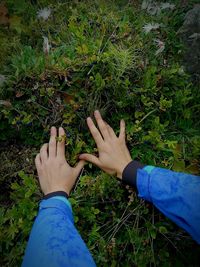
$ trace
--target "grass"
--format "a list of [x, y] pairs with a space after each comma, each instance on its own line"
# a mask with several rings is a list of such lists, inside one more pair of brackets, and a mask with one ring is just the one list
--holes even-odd
[[[200, 141], [199, 120], [200, 112], [199, 105], [200, 95], [199, 84], [193, 84], [190, 75], [184, 71], [181, 61], [185, 49], [177, 36], [177, 32], [183, 22], [185, 13], [198, 1], [188, 1], [187, 6], [178, 1], [173, 1], [176, 5], [175, 10], [165, 10], [160, 15], [152, 16], [141, 10], [141, 1], [53, 1], [19, 1], [7, 0], [5, 4], [9, 18], [9, 24], [4, 23], [0, 25], [0, 74], [6, 76], [6, 81], [0, 88], [0, 152], [2, 163], [0, 170], [1, 201], [0, 234], [2, 256], [0, 262], [2, 266], [20, 266], [29, 233], [38, 208], [38, 202], [42, 196], [39, 190], [34, 162], [34, 158], [41, 145], [48, 140], [50, 127], [63, 125], [67, 133], [68, 143], [66, 157], [72, 165], [76, 162], [78, 154], [82, 152], [95, 152], [94, 143], [88, 131], [85, 120], [95, 109], [99, 109], [108, 122], [118, 131], [120, 118], [124, 118], [127, 126], [127, 143], [133, 158], [140, 160], [144, 163], [199, 175]], [[121, 184], [111, 177], [103, 173], [93, 166], [87, 165], [77, 189], [70, 198], [73, 208], [77, 227], [89, 247], [98, 266], [199, 266], [199, 248], [185, 232], [172, 223], [149, 204], [138, 199], [134, 190]], [[146, 34], [143, 29], [144, 25], [152, 22], [159, 23], [161, 28]], [[37, 17], [37, 12], [46, 7], [51, 8], [51, 14], [47, 20]], [[161, 40], [165, 45], [164, 51], [156, 56], [157, 47], [155, 39]], [[48, 54], [44, 47], [44, 36], [48, 38], [50, 48]]]

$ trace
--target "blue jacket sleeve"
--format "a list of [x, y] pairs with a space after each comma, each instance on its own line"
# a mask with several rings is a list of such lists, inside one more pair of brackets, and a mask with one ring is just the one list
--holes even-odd
[[37, 217], [32, 228], [28, 243], [26, 248], [25, 255], [23, 260], [22, 267], [69, 267], [92, 267], [96, 266], [89, 251], [74, 225], [73, 217], [71, 207], [67, 199], [63, 201], [55, 197], [53, 197], [46, 200], [42, 200], [40, 204], [38, 216]]
[[151, 166], [147, 166], [142, 169], [137, 169], [137, 186], [139, 197], [151, 202], [164, 214], [179, 226], [187, 231], [193, 238], [198, 243], [200, 243], [200, 177], [188, 174], [186, 174], [165, 169]]

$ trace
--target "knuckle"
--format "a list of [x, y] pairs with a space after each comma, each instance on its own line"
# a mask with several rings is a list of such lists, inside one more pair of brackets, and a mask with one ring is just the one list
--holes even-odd
[[50, 160], [45, 160], [43, 164], [45, 167], [48, 167], [52, 165], [49, 161]]
[[65, 140], [61, 139], [62, 140], [58, 141], [57, 145], [59, 146], [63, 146], [63, 145], [65, 142]]
[[40, 150], [40, 151], [46, 148], [48, 144], [46, 143], [44, 144], [43, 144]]
[[101, 125], [101, 129], [104, 130], [108, 129], [107, 128], [107, 127], [103, 122]]
[[49, 145], [54, 145], [56, 142], [55, 136], [54, 138], [51, 138], [49, 142]]
[[97, 135], [98, 134], [98, 130], [96, 128], [92, 128], [91, 131], [94, 135]]
[[35, 163], [41, 162], [40, 161], [40, 154], [37, 154], [36, 158], [35, 156]]
[[123, 148], [126, 143], [124, 139], [120, 140], [120, 146]]
[[39, 159], [40, 154], [38, 153], [35, 158], [35, 160]]
[[43, 169], [42, 165], [38, 165], [37, 167], [37, 171], [40, 173], [41, 173]]

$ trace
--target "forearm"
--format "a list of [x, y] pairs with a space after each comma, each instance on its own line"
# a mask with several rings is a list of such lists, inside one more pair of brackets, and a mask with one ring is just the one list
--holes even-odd
[[184, 229], [200, 244], [200, 177], [192, 175], [171, 171], [166, 169], [149, 166], [141, 166], [137, 169], [136, 164], [132, 164], [132, 172], [133, 174], [132, 179], [126, 177], [130, 176], [131, 170], [131, 163], [127, 168], [123, 174], [123, 180], [128, 182], [129, 185], [135, 186], [138, 192], [138, 196], [146, 200], [151, 202], [164, 214], [178, 225]]
[[74, 225], [74, 224], [71, 206], [66, 198], [60, 198], [54, 197], [46, 200], [41, 201], [38, 215], [35, 221], [30, 235], [22, 265], [24, 267], [37, 267], [39, 266], [44, 267], [48, 266], [55, 267], [63, 267], [68, 266], [72, 267], [85, 266], [96, 266], [92, 258], [90, 253], [85, 244]]

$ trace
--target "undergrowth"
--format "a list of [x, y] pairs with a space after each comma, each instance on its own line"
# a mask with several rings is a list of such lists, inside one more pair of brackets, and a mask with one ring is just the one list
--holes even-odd
[[[0, 214], [1, 266], [20, 266], [30, 230], [38, 209], [38, 202], [42, 196], [39, 190], [36, 171], [32, 161], [42, 144], [48, 141], [50, 126], [63, 126], [66, 131], [68, 140], [66, 156], [71, 165], [76, 163], [78, 154], [84, 152], [95, 153], [94, 143], [87, 129], [85, 119], [98, 108], [111, 126], [118, 132], [120, 119], [124, 118], [126, 122], [127, 141], [132, 157], [145, 163], [188, 173], [199, 174], [200, 143], [199, 116], [200, 88], [192, 83], [189, 75], [184, 70], [181, 64], [184, 48], [176, 33], [183, 22], [184, 14], [196, 1], [190, 1], [186, 7], [178, 1], [173, 1], [176, 5], [175, 10], [167, 10], [156, 16], [151, 16], [141, 9], [141, 1], [46, 1], [19, 1], [7, 0], [5, 5], [9, 16], [9, 22], [0, 24], [0, 73], [7, 78], [0, 88], [0, 131], [1, 151], [9, 152], [2, 163], [0, 183], [2, 193]], [[200, 249], [185, 232], [177, 227], [162, 215], [149, 204], [137, 198], [136, 193], [130, 188], [122, 185], [112, 177], [108, 176], [89, 164], [86, 168], [76, 191], [70, 197], [77, 227], [87, 244], [98, 266], [198, 266]], [[18, 157], [12, 145], [20, 148], [22, 155], [28, 146], [31, 160], [28, 165], [21, 166], [13, 164], [12, 157]], [[143, 29], [144, 24], [158, 22], [162, 27], [146, 34]], [[51, 8], [51, 13], [47, 20], [37, 17], [37, 11], [46, 7]], [[165, 50], [156, 55], [157, 47], [154, 39], [158, 39], [165, 43]], [[45, 37], [51, 47], [45, 48]]]

